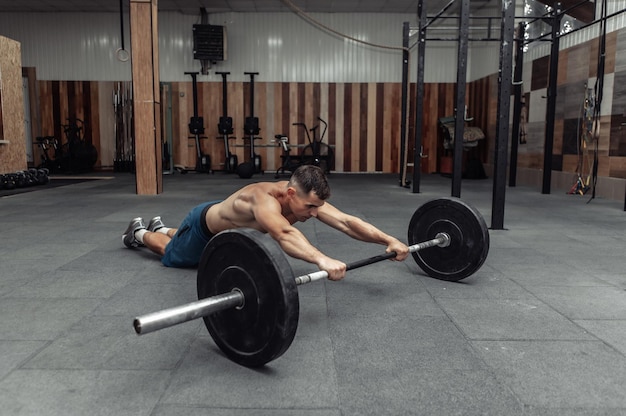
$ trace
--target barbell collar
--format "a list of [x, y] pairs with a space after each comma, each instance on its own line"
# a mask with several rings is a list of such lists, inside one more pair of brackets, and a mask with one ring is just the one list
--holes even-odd
[[134, 319], [133, 325], [137, 334], [142, 335], [209, 315], [213, 313], [232, 308], [240, 308], [244, 306], [245, 298], [241, 291], [234, 289], [233, 291], [224, 294], [202, 299], [197, 301], [178, 306], [141, 316]]

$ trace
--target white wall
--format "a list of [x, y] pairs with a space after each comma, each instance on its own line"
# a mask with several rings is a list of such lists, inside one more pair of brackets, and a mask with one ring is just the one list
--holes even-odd
[[[214, 66], [210, 75], [198, 79], [217, 81], [221, 79], [213, 74], [214, 70], [231, 72], [230, 81], [245, 81], [245, 71], [259, 71], [258, 81], [279, 82], [401, 82], [401, 51], [360, 45], [324, 30], [292, 13], [217, 13], [209, 15], [209, 23], [227, 27], [227, 60]], [[131, 63], [118, 61], [116, 51], [121, 45], [119, 13], [0, 13], [0, 34], [21, 42], [24, 66], [37, 67], [37, 77], [42, 80], [79, 80], [124, 81], [131, 79]], [[200, 70], [200, 62], [193, 59], [192, 25], [199, 22], [201, 17], [170, 12], [159, 12], [160, 77], [163, 82], [190, 80], [183, 72]], [[402, 47], [402, 22], [409, 21], [412, 27], [417, 26], [415, 14], [393, 14], [335, 13], [331, 14], [310, 14], [315, 20], [340, 33], [373, 43], [393, 48]], [[456, 82], [457, 60], [457, 42], [428, 41], [425, 62], [425, 79], [427, 83]], [[496, 73], [499, 66], [499, 42], [470, 42], [467, 80], [471, 81]], [[566, 48], [597, 37], [599, 26], [595, 25], [562, 38], [561, 47]], [[530, 61], [549, 54], [549, 43], [533, 46], [525, 56], [525, 60]], [[442, 22], [450, 30], [428, 29], [428, 36], [455, 37], [454, 19]], [[606, 28], [609, 32], [626, 26], [626, 12], [609, 20]], [[608, 14], [625, 9], [626, 0], [608, 0]], [[416, 79], [416, 48], [411, 48], [410, 77]], [[130, 50], [129, 19], [125, 15], [125, 49]], [[499, 37], [499, 23], [496, 19], [491, 36]], [[518, 0], [516, 15], [520, 16], [524, 3]], [[480, 25], [476, 19], [471, 26]]]
[[[214, 66], [210, 75], [199, 80], [220, 80], [213, 71], [231, 71], [230, 81], [243, 81], [248, 78], [242, 73], [249, 71], [259, 72], [258, 81], [285, 82], [401, 82], [401, 51], [356, 44], [315, 26], [292, 13], [224, 13], [208, 15], [210, 24], [227, 26], [227, 60]], [[120, 24], [119, 15], [114, 13], [0, 13], [0, 34], [22, 42], [23, 66], [37, 67], [38, 80], [95, 80], [106, 81], [131, 80], [131, 62], [119, 62], [115, 52], [121, 45]], [[192, 25], [200, 22], [200, 17], [160, 11], [158, 21], [159, 35], [160, 75], [163, 82], [190, 80], [183, 72], [200, 70], [200, 62], [193, 59]], [[404, 20], [416, 27], [415, 15], [391, 14], [312, 14], [314, 18], [334, 30], [365, 41], [393, 48], [400, 48], [402, 44], [402, 27]], [[457, 50], [455, 42], [427, 42], [425, 82], [456, 82]], [[469, 59], [468, 81], [498, 70], [498, 44], [493, 42], [489, 45], [475, 46], [476, 56]], [[416, 49], [412, 48], [410, 73], [412, 80], [416, 78]], [[125, 16], [125, 49], [130, 50], [129, 18]]]

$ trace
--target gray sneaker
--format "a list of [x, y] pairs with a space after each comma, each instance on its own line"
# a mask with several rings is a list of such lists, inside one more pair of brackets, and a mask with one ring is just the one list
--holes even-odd
[[166, 226], [164, 224], [162, 221], [160, 216], [155, 216], [157, 217], [152, 218], [149, 223], [147, 227], [147, 231], [155, 232], [160, 229]]
[[147, 229], [141, 217], [137, 217], [132, 220], [123, 235], [122, 240], [125, 246], [129, 248], [143, 246], [143, 244], [137, 240], [134, 235], [137, 230], [143, 229]]

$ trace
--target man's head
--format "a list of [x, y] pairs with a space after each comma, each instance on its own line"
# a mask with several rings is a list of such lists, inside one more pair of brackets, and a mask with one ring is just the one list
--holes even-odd
[[288, 186], [293, 187], [307, 195], [312, 191], [319, 199], [324, 200], [328, 199], [330, 196], [330, 188], [326, 177], [322, 169], [313, 165], [302, 165], [295, 170], [290, 178]]
[[318, 209], [326, 202], [324, 202], [330, 195], [330, 189], [326, 178], [323, 171], [318, 167], [311, 165], [304, 165], [295, 170], [289, 181], [287, 188], [289, 211], [295, 216], [297, 220], [303, 222], [312, 217], [317, 217]]

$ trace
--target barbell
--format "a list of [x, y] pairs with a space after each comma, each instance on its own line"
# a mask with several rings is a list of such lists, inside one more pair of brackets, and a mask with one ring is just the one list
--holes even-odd
[[[145, 334], [202, 317], [209, 332], [215, 343], [229, 359], [246, 367], [260, 367], [281, 356], [290, 346], [295, 336], [299, 317], [299, 303], [297, 286], [329, 277], [327, 271], [318, 271], [295, 277], [285, 254], [276, 241], [257, 230], [242, 228], [222, 232], [213, 237], [204, 249], [198, 266], [197, 281], [198, 301], [137, 317], [132, 321], [136, 334]], [[450, 281], [459, 281], [475, 273], [485, 261], [489, 250], [489, 233], [484, 219], [476, 209], [460, 199], [451, 197], [432, 200], [417, 209], [410, 220], [408, 234], [409, 250], [416, 262], [425, 273], [434, 278]], [[395, 257], [394, 251], [347, 264], [347, 271]]]

